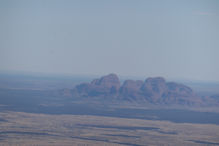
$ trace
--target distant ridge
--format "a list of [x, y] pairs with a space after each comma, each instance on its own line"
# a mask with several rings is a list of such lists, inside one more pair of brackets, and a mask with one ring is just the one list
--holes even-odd
[[191, 88], [185, 85], [179, 83], [173, 82], [166, 82], [164, 78], [162, 77], [147, 78], [145, 81], [137, 80], [125, 80], [122, 86], [119, 79], [116, 74], [111, 73], [111, 74], [102, 77], [98, 79], [95, 79], [89, 83], [83, 83], [78, 85], [73, 89], [65, 89], [62, 94], [69, 97], [76, 98], [91, 99], [98, 98], [102, 100], [107, 99], [107, 100], [136, 102], [167, 105], [173, 104], [182, 105], [190, 105], [188, 106], [196, 105], [200, 105], [204, 104], [203, 100], [204, 99], [195, 94]]

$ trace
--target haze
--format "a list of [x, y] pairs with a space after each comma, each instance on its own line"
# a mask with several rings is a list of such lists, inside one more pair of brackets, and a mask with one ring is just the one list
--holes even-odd
[[0, 0], [0, 71], [14, 71], [65, 74], [101, 75], [113, 72], [125, 76], [163, 76], [169, 78], [174, 78], [200, 80], [208, 80], [219, 81], [219, 56], [218, 58], [219, 50], [219, 1], [215, 0], [199, 0], [169, 1], [157, 0], [153, 1], [137, 0], [112, 0], [108, 1], [98, 0], [79, 0], [75, 1], [65, 0], [6, 0]]

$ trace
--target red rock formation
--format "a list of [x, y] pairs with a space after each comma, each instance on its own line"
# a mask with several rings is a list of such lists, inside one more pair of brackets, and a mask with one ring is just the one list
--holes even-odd
[[130, 98], [135, 99], [140, 97], [139, 95], [141, 94], [141, 90], [140, 90], [143, 84], [143, 81], [137, 80], [139, 81], [130, 80], [126, 80], [122, 86], [121, 85], [120, 92], [120, 97], [125, 98]]
[[120, 86], [120, 82], [118, 76], [114, 74], [109, 74], [109, 75], [101, 77], [100, 79], [96, 79], [94, 80], [90, 83], [86, 83], [76, 86], [76, 90], [77, 89], [79, 94], [82, 94], [86, 96], [112, 96], [117, 94], [119, 90]]
[[142, 89], [144, 95], [148, 97], [148, 99], [154, 102], [155, 102], [160, 99], [165, 92], [167, 92], [167, 89], [165, 79], [161, 77], [158, 77], [154, 78], [150, 78], [146, 79], [144, 83], [141, 88], [141, 91]]
[[84, 83], [79, 85], [75, 87], [72, 92], [73, 96], [71, 97], [98, 97], [103, 98], [105, 97], [117, 99], [121, 99], [140, 102], [142, 101], [146, 101], [151, 103], [160, 104], [188, 104], [201, 103], [201, 98], [196, 95], [192, 90], [192, 89], [184, 85], [172, 82], [166, 82], [164, 78], [160, 77], [150, 78], [146, 79], [145, 82], [142, 81], [126, 80], [120, 88], [120, 82], [118, 77], [114, 74], [110, 74], [94, 80], [90, 83]]

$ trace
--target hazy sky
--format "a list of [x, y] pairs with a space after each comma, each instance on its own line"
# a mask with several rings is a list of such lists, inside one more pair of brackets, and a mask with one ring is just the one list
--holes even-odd
[[151, 1], [143, 0], [0, 0], [0, 71], [16, 71], [35, 72], [65, 74], [101, 75], [113, 72], [123, 76], [161, 76], [172, 78], [204, 80], [215, 80], [219, 81], [219, 0], [149, 0]]

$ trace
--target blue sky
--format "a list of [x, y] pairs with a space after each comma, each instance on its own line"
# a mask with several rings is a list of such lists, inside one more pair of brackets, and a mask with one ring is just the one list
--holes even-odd
[[148, 0], [61, 0], [0, 0], [0, 71], [7, 71], [38, 72], [44, 73], [63, 74], [101, 75], [113, 72], [123, 76], [137, 76], [141, 77], [156, 76], [163, 76], [169, 78], [219, 81], [219, 1], [215, 0]]

